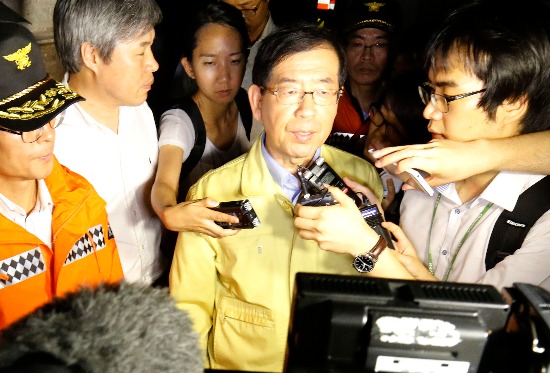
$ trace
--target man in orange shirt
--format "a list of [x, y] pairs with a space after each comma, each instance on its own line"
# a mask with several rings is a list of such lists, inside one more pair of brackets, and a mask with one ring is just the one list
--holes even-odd
[[108, 223], [104, 202], [85, 179], [60, 165], [53, 154], [55, 136], [56, 116], [72, 104], [83, 99], [74, 92], [49, 77], [45, 69], [40, 53], [40, 48], [33, 35], [24, 27], [15, 23], [2, 22], [0, 29], [0, 128], [0, 330], [56, 297], [84, 286], [94, 286], [103, 282], [118, 282], [123, 276], [116, 244]]
[[398, 1], [386, 0], [375, 2], [367, 2], [356, 0], [350, 0], [341, 10], [337, 30], [342, 42], [346, 55], [348, 78], [344, 86], [345, 90], [344, 94], [340, 100], [332, 131], [366, 135], [369, 128], [368, 115], [371, 105], [376, 104], [380, 98], [383, 84], [392, 65], [390, 49], [394, 38], [400, 27], [402, 14]]

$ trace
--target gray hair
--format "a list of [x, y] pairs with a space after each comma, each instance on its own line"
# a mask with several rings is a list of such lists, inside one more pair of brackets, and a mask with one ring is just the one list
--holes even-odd
[[117, 43], [134, 39], [146, 34], [162, 20], [162, 12], [154, 0], [57, 0], [54, 10], [54, 40], [58, 55], [65, 69], [70, 73], [75, 73], [81, 70], [82, 64], [80, 50], [81, 44], [88, 43], [98, 50], [101, 57], [108, 64]]
[[167, 289], [152, 288], [144, 285], [124, 284], [103, 286], [95, 290], [85, 289], [57, 299], [3, 330], [0, 340], [0, 368], [12, 365], [12, 371], [17, 371], [16, 366], [18, 361], [23, 363], [38, 354], [48, 354], [58, 359], [67, 367], [79, 366], [87, 368], [89, 372], [112, 373], [179, 372], [202, 373], [204, 368], [197, 335], [193, 330], [191, 321], [185, 312], [176, 308], [175, 302], [169, 295]]

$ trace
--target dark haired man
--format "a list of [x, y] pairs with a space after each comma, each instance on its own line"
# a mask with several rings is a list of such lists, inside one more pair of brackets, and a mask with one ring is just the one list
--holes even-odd
[[248, 153], [207, 174], [190, 189], [187, 199], [198, 199], [208, 196], [220, 201], [249, 199], [262, 224], [251, 230], [242, 230], [237, 235], [218, 239], [192, 232], [180, 233], [170, 274], [170, 290], [178, 305], [189, 312], [199, 333], [207, 368], [278, 372], [282, 372], [294, 278], [297, 272], [354, 273], [348, 256], [320, 250], [315, 242], [301, 239], [293, 225], [293, 209], [301, 189], [296, 174], [298, 165], [307, 165], [320, 156], [342, 176], [350, 176], [370, 186], [380, 198], [381, 184], [375, 169], [363, 160], [323, 144], [330, 132], [345, 75], [343, 54], [337, 42], [325, 31], [312, 26], [279, 29], [263, 40], [254, 64], [253, 83], [248, 92], [254, 117], [264, 123], [265, 135], [259, 138]]
[[[520, 8], [511, 1], [485, 0], [468, 5], [451, 14], [429, 44], [427, 64], [429, 72], [429, 81], [419, 89], [426, 106], [424, 116], [430, 120], [428, 127], [434, 139], [446, 139], [463, 142], [481, 139], [504, 139], [545, 130], [550, 127], [547, 119], [550, 115], [550, 9], [543, 3], [535, 0], [524, 2]], [[548, 287], [547, 277], [550, 264], [550, 212], [546, 211], [532, 227], [519, 248], [492, 267], [485, 262], [491, 236], [502, 233], [493, 229], [503, 210], [512, 211], [523, 193], [543, 182], [544, 175], [506, 172], [488, 171], [465, 178], [441, 188], [432, 197], [419, 191], [406, 191], [401, 207], [401, 228], [388, 224], [398, 241], [399, 259], [412, 276], [416, 279], [487, 283], [500, 288], [510, 286], [515, 282], [525, 282]], [[349, 201], [342, 197], [343, 204], [320, 216], [323, 211], [306, 208], [299, 209], [296, 221], [303, 237], [322, 241], [328, 249], [347, 252], [354, 255], [362, 254], [364, 245], [369, 245], [377, 239], [371, 230], [363, 224], [363, 233], [350, 240], [344, 232], [350, 233], [341, 223], [320, 231], [314, 230], [338, 211], [341, 217], [348, 208], [347, 226], [356, 226], [349, 221], [359, 221], [356, 211], [349, 209]], [[378, 263], [388, 273], [403, 268]], [[510, 225], [522, 225], [511, 220]]]
[[94, 286], [102, 282], [118, 282], [123, 276], [117, 249], [107, 218], [105, 203], [85, 179], [60, 165], [53, 154], [55, 137], [55, 117], [82, 98], [74, 92], [49, 77], [45, 69], [37, 42], [29, 30], [19, 24], [6, 22], [0, 25], [0, 118], [0, 330], [53, 299], [84, 286]]

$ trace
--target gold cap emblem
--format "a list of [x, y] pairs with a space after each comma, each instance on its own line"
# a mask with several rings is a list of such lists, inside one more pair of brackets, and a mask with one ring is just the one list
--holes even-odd
[[374, 12], [378, 12], [382, 6], [383, 7], [385, 5], [384, 3], [374, 2], [365, 3], [365, 5], [369, 7], [369, 11]]
[[22, 70], [26, 68], [31, 66], [31, 61], [28, 55], [31, 50], [31, 41], [28, 45], [7, 56], [3, 56], [4, 59], [11, 62], [15, 62], [17, 66], [17, 69]]

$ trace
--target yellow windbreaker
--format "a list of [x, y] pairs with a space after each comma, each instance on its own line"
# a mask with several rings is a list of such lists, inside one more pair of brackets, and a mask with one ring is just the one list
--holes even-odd
[[[237, 235], [220, 239], [192, 232], [181, 232], [177, 243], [170, 275], [170, 290], [179, 307], [188, 311], [200, 336], [201, 346], [205, 354], [205, 366], [214, 369], [279, 372], [283, 369], [294, 280], [297, 272], [357, 274], [351, 263], [351, 256], [322, 251], [314, 241], [306, 241], [299, 237], [293, 223], [293, 205], [274, 181], [262, 157], [260, 137], [248, 153], [205, 175], [189, 190], [188, 199], [198, 199], [208, 196], [220, 201], [249, 199], [261, 222], [259, 227], [249, 230], [241, 230]], [[382, 186], [375, 168], [362, 159], [328, 146], [322, 146], [321, 155], [330, 166], [341, 176], [346, 176], [370, 188], [381, 198]]]

